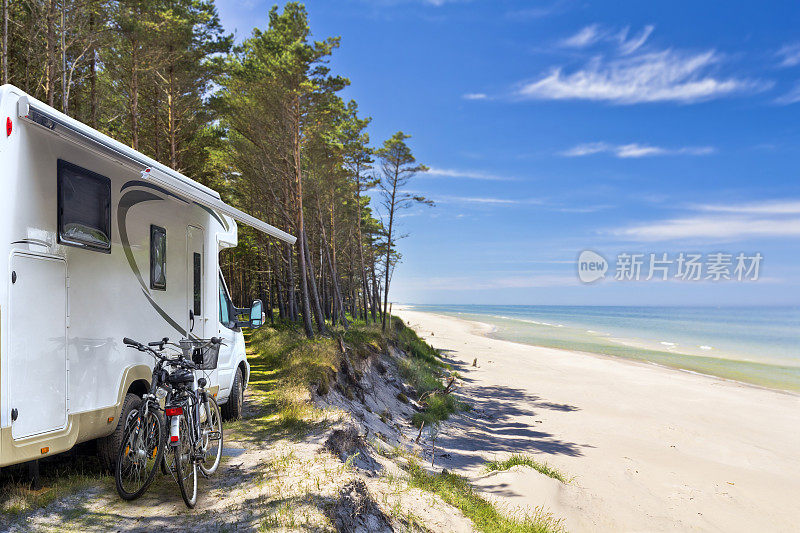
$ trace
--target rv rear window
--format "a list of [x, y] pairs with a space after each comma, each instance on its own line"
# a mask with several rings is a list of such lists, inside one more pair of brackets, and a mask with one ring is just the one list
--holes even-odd
[[166, 290], [166, 253], [167, 249], [166, 238], [166, 230], [160, 226], [151, 225], [150, 239], [150, 285], [151, 289], [160, 290]]
[[61, 243], [109, 253], [111, 248], [111, 183], [108, 178], [63, 160], [58, 160], [58, 238]]

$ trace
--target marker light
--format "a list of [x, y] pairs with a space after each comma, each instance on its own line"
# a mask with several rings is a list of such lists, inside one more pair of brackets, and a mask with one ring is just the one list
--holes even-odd
[[169, 407], [165, 409], [165, 415], [171, 417], [175, 416], [179, 416], [183, 414], [183, 410], [182, 407]]
[[175, 435], [172, 435], [170, 440], [172, 441], [170, 442], [178, 442], [179, 440], [179, 436]]
[[49, 452], [49, 447], [44, 447], [40, 449], [41, 454], [45, 454]]
[[12, 132], [13, 126], [12, 122], [10, 118], [11, 117], [7, 117], [6, 128], [7, 136], [10, 136]]

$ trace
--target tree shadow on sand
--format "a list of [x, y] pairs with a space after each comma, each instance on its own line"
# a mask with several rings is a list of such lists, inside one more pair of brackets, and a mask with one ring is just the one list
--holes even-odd
[[570, 412], [580, 410], [574, 406], [549, 402], [522, 389], [497, 385], [475, 386], [469, 388], [469, 397], [470, 410], [452, 418], [437, 439], [436, 447], [446, 453], [443, 460], [436, 459], [440, 465], [449, 468], [465, 468], [484, 464], [487, 456], [505, 453], [540, 453], [552, 455], [581, 456], [584, 449], [593, 446], [566, 441], [549, 432], [531, 426], [537, 409], [545, 409]]

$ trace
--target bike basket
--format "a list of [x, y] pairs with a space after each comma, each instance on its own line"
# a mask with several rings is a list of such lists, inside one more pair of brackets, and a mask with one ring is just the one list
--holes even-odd
[[196, 366], [198, 370], [209, 371], [217, 368], [218, 362], [220, 344], [210, 344], [209, 341], [200, 339], [182, 339], [179, 343], [183, 352], [183, 357], [192, 361]]

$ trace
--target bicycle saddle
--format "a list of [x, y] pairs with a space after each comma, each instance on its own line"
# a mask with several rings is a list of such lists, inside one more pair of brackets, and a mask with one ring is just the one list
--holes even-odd
[[189, 384], [193, 382], [194, 378], [192, 371], [185, 369], [177, 369], [169, 374], [168, 381], [172, 384], [178, 385]]

